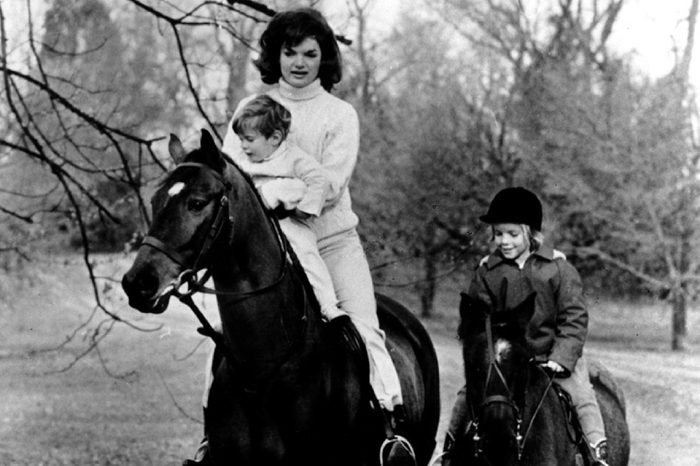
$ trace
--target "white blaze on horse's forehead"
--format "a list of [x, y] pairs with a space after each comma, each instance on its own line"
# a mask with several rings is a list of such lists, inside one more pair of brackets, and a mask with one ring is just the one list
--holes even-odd
[[170, 188], [167, 193], [171, 197], [173, 197], [180, 193], [185, 187], [185, 183], [181, 182], [175, 182]]
[[511, 344], [509, 341], [502, 339], [498, 339], [495, 344], [495, 349], [494, 349], [496, 361], [500, 363], [507, 358], [511, 350]]

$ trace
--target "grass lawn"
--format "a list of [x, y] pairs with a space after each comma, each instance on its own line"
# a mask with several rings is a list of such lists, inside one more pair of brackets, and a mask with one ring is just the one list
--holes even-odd
[[[133, 325], [148, 331], [138, 331], [126, 324], [116, 323], [94, 351], [81, 357], [94, 335], [101, 338], [113, 322], [101, 311], [93, 312], [95, 302], [81, 262], [78, 257], [54, 258], [27, 265], [0, 282], [0, 320], [0, 449], [0, 465], [176, 465], [195, 451], [202, 431], [200, 410], [204, 365], [211, 344], [195, 332], [197, 322], [185, 307], [174, 304], [161, 316], [143, 316], [127, 306], [118, 283], [106, 282], [105, 305]], [[670, 353], [670, 314], [659, 304], [619, 303], [589, 299], [591, 318], [588, 352], [611, 368], [626, 393], [633, 444], [632, 465], [696, 465], [700, 454], [700, 324], [697, 311], [689, 313], [689, 350], [684, 353]], [[423, 321], [434, 338], [441, 365], [443, 415], [441, 421], [440, 442], [457, 388], [462, 384], [461, 360], [456, 339], [458, 288], [445, 287], [439, 295], [436, 316]], [[118, 276], [128, 267], [128, 257], [108, 256], [97, 258], [97, 275]], [[395, 289], [381, 289], [416, 310], [416, 298]], [[210, 315], [215, 312], [210, 298], [205, 303]]]

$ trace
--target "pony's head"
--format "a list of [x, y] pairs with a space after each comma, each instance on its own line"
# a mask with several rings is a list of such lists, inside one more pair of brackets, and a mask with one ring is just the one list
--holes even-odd
[[146, 237], [138, 252], [133, 265], [123, 277], [122, 286], [128, 296], [130, 305], [141, 312], [162, 313], [167, 306], [169, 294], [165, 290], [179, 279], [183, 272], [202, 268], [217, 243], [228, 236], [231, 226], [227, 195], [230, 189], [227, 173], [227, 163], [207, 130], [203, 130], [199, 147], [187, 153], [176, 135], [170, 135], [169, 151], [177, 165], [159, 186], [151, 200], [153, 221]]
[[463, 343], [463, 353], [468, 396], [468, 406], [473, 422], [472, 428], [465, 433], [466, 439], [457, 439], [470, 443], [472, 454], [482, 455], [494, 464], [516, 464], [522, 420], [520, 411], [524, 403], [525, 389], [528, 379], [531, 357], [525, 337], [528, 324], [534, 312], [535, 293], [513, 309], [496, 310], [479, 300], [463, 294], [460, 306], [461, 323], [459, 329], [459, 335]]

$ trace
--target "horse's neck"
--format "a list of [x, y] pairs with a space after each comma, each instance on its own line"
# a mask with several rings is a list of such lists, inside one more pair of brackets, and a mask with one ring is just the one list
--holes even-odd
[[232, 232], [225, 244], [220, 244], [214, 262], [213, 278], [218, 289], [240, 292], [245, 292], [263, 287], [276, 279], [285, 259], [275, 227], [265, 212], [252, 186], [238, 174], [240, 178], [234, 186], [231, 196], [235, 205], [231, 228]]
[[302, 339], [304, 309], [298, 282], [294, 280], [286, 262], [287, 258], [276, 228], [267, 216], [255, 195], [246, 184], [241, 192], [236, 193], [235, 210], [231, 238], [224, 244], [220, 244], [214, 252], [215, 259], [212, 274], [216, 290], [222, 293], [217, 296], [224, 337], [227, 342], [244, 363], [255, 370], [263, 373], [288, 356], [292, 348]]

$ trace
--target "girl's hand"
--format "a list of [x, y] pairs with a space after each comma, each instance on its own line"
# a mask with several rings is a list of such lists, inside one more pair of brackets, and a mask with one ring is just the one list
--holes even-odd
[[557, 374], [561, 374], [567, 371], [566, 370], [566, 369], [558, 363], [554, 361], [550, 360], [547, 361], [547, 362], [543, 364], [544, 367], [550, 370], [554, 373]]

